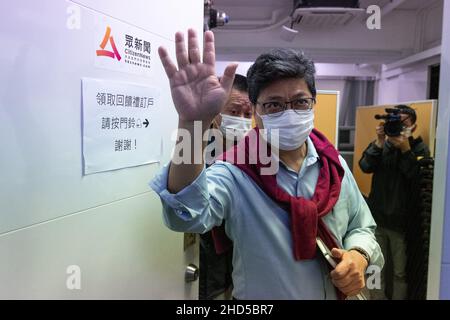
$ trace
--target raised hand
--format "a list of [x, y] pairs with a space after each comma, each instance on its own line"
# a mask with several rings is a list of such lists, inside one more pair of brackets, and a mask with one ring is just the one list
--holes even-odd
[[198, 46], [198, 40], [194, 29], [188, 29], [188, 51], [186, 48], [183, 34], [180, 32], [175, 33], [177, 68], [170, 58], [165, 48], [160, 47], [158, 52], [166, 73], [169, 79], [170, 83], [172, 98], [181, 121], [190, 122], [197, 120], [210, 123], [216, 115], [220, 112], [223, 105], [225, 104], [231, 89], [237, 64], [230, 65], [226, 68], [223, 76], [220, 81], [215, 73], [215, 59], [214, 36], [211, 31], [205, 32], [204, 41], [203, 62], [201, 62], [200, 50]]
[[384, 122], [382, 122], [376, 127], [376, 131], [377, 137], [376, 144], [379, 148], [383, 148], [386, 137], [384, 129]]
[[395, 137], [388, 137], [388, 141], [396, 148], [401, 150], [404, 153], [410, 150], [412, 150], [411, 149], [408, 137], [406, 137], [403, 133], [399, 136]]

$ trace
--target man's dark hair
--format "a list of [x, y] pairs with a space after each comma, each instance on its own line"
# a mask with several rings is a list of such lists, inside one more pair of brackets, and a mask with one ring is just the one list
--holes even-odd
[[315, 67], [313, 61], [305, 56], [303, 53], [292, 49], [275, 49], [258, 57], [255, 62], [248, 71], [247, 78], [249, 97], [250, 101], [254, 104], [256, 104], [260, 92], [266, 88], [269, 84], [281, 79], [297, 78], [305, 80], [312, 95], [315, 99], [317, 93], [315, 85]]
[[414, 109], [406, 105], [398, 105], [394, 107], [400, 110], [400, 113], [403, 114], [409, 115], [411, 119], [413, 124], [415, 124], [417, 119], [417, 117], [416, 113]]
[[242, 92], [248, 92], [247, 78], [244, 76], [239, 74], [235, 74], [235, 76], [232, 88]]

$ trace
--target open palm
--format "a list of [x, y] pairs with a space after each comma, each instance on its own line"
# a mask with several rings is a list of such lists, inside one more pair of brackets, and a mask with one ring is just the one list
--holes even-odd
[[201, 62], [200, 53], [198, 42], [195, 31], [191, 29], [188, 32], [188, 50], [186, 50], [183, 34], [179, 32], [175, 34], [176, 48], [176, 54], [178, 69], [171, 60], [165, 48], [159, 47], [159, 55], [170, 82], [172, 97], [180, 119], [184, 121], [211, 121], [220, 112], [222, 107], [226, 103], [234, 78], [234, 73], [238, 65], [234, 64], [227, 67], [220, 81], [215, 74], [215, 60], [214, 37], [211, 31], [206, 31], [204, 41], [203, 62]]

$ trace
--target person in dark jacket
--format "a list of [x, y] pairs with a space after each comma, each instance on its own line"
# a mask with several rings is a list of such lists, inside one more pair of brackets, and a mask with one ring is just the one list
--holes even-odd
[[361, 170], [365, 173], [373, 173], [371, 191], [367, 201], [378, 227], [376, 235], [386, 260], [386, 264], [391, 266], [393, 271], [389, 274], [383, 270], [380, 290], [372, 291], [372, 296], [377, 299], [384, 299], [389, 298], [397, 300], [406, 299], [407, 293], [407, 287], [405, 270], [406, 262], [406, 253], [405, 228], [408, 217], [413, 211], [414, 202], [410, 195], [416, 194], [417, 182], [419, 171], [418, 157], [428, 157], [430, 153], [428, 148], [420, 137], [414, 138], [413, 134], [417, 127], [416, 123], [417, 117], [416, 112], [408, 106], [404, 105], [395, 106], [399, 111], [404, 128], [403, 132], [398, 136], [386, 136], [383, 122], [376, 128], [377, 138], [364, 152], [359, 164]]

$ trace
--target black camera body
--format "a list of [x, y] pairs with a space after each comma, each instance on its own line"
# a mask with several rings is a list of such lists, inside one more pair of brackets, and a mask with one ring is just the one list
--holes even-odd
[[223, 26], [227, 23], [229, 22], [229, 17], [225, 12], [219, 11], [213, 8], [213, 1], [211, 0], [204, 0], [204, 31], [210, 30], [217, 27]]
[[405, 127], [404, 123], [401, 119], [401, 110], [397, 109], [386, 108], [385, 110], [387, 114], [383, 115], [376, 115], [375, 118], [377, 120], [383, 120], [385, 121], [384, 128], [385, 134], [390, 137], [395, 137], [400, 136]]

